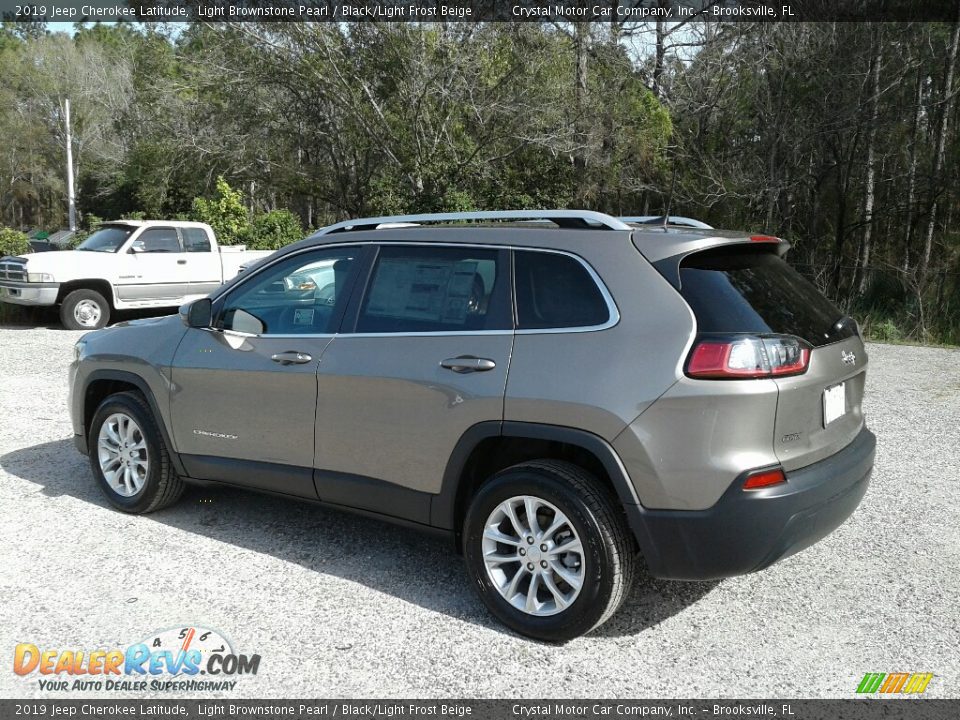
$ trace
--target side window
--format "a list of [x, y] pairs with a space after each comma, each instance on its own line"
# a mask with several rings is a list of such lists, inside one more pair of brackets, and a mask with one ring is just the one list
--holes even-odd
[[551, 252], [517, 251], [515, 255], [515, 274], [518, 329], [535, 329], [589, 327], [605, 324], [610, 318], [607, 303], [593, 278], [581, 262], [570, 256]]
[[297, 254], [258, 272], [229, 293], [224, 302], [217, 325], [220, 329], [264, 335], [283, 334], [323, 334], [335, 332], [335, 322], [348, 298], [345, 291], [356, 271], [360, 252], [358, 247], [338, 247]]
[[380, 251], [359, 315], [356, 332], [365, 333], [457, 332], [507, 329], [511, 327], [509, 290], [500, 251], [465, 247], [383, 246]]
[[187, 252], [211, 252], [211, 247], [210, 240], [204, 228], [186, 227], [181, 229], [183, 239], [184, 249]]
[[133, 243], [134, 249], [140, 252], [147, 253], [178, 253], [182, 252], [178, 235], [175, 228], [153, 228], [144, 231]]

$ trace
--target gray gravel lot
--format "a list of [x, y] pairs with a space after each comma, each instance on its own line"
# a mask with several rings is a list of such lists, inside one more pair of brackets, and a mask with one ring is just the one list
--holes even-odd
[[8, 663], [18, 642], [61, 648], [125, 647], [157, 629], [196, 623], [221, 630], [241, 652], [261, 654], [260, 674], [242, 679], [229, 697], [850, 697], [865, 672], [933, 671], [927, 697], [960, 697], [960, 350], [872, 345], [866, 412], [879, 441], [877, 467], [868, 495], [851, 520], [823, 542], [761, 573], [716, 583], [672, 583], [643, 579], [620, 614], [596, 633], [556, 648], [510, 635], [488, 616], [468, 585], [461, 561], [443, 542], [385, 524], [289, 501], [239, 491], [191, 489], [179, 505], [146, 517], [129, 517], [108, 508], [93, 482], [85, 459], [73, 450], [66, 407], [66, 369], [76, 334], [54, 328], [0, 328], [0, 657], [0, 697], [42, 696], [35, 679], [16, 678]]

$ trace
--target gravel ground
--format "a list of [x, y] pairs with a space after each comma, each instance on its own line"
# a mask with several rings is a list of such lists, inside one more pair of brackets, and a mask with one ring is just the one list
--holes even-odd
[[[373, 521], [253, 493], [193, 489], [173, 508], [145, 517], [129, 517], [107, 508], [84, 460], [73, 448], [66, 408], [66, 370], [71, 345], [80, 334], [52, 328], [0, 328], [0, 653], [8, 659], [19, 641], [51, 648], [125, 647], [159, 629], [196, 624], [221, 630], [240, 652], [262, 655], [259, 674], [241, 679], [229, 697], [850, 697], [865, 672], [934, 672], [927, 697], [960, 697], [960, 447], [960, 350], [872, 345], [866, 412], [879, 441], [876, 473], [865, 501], [849, 521], [823, 542], [758, 574], [714, 583], [672, 583], [643, 579], [620, 614], [594, 634], [557, 648], [510, 635], [488, 616], [468, 586], [460, 559], [441, 541]], [[0, 670], [0, 697], [44, 696], [35, 679], [17, 678], [7, 666]]]

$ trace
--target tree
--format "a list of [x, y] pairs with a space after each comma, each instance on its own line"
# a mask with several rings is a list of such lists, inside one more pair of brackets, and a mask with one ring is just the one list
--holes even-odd
[[193, 220], [206, 223], [212, 227], [220, 244], [231, 245], [244, 242], [249, 235], [250, 227], [247, 210], [243, 202], [243, 194], [238, 190], [233, 190], [221, 175], [216, 181], [216, 190], [213, 198], [196, 197], [192, 205]]

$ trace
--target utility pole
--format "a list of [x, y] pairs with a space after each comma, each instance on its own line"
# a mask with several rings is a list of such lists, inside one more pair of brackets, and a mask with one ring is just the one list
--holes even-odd
[[76, 210], [74, 186], [74, 176], [72, 152], [72, 144], [70, 114], [70, 100], [65, 98], [66, 149], [67, 159], [67, 179], [68, 201], [68, 209], [69, 229], [76, 232]]

